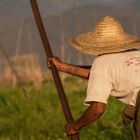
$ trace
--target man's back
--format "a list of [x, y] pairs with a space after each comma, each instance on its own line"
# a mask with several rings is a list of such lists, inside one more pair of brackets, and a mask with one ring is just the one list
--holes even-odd
[[[106, 103], [109, 96], [110, 95], [111, 95], [117, 98], [126, 104], [135, 105], [136, 101], [137, 94], [140, 89], [140, 52], [138, 51], [130, 51], [126, 52], [118, 53], [104, 55], [100, 56], [95, 60], [91, 69], [91, 75], [89, 80], [88, 93], [87, 97], [86, 102], [92, 99], [90, 99], [91, 94], [93, 94], [92, 96], [94, 101], [100, 101], [101, 97], [101, 101]], [[98, 94], [102, 94], [103, 95], [98, 95]], [[97, 98], [95, 97], [98, 96]]]

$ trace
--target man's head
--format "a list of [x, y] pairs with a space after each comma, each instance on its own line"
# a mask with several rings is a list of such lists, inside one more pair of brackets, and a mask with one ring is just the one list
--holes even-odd
[[96, 26], [93, 31], [81, 35], [75, 38], [71, 41], [71, 45], [78, 50], [86, 54], [95, 55], [99, 55], [113, 53], [121, 52], [129, 50], [136, 49], [140, 48], [140, 42], [137, 38], [126, 33], [124, 31], [121, 25], [117, 20], [112, 17], [108, 16], [104, 17], [96, 24]]

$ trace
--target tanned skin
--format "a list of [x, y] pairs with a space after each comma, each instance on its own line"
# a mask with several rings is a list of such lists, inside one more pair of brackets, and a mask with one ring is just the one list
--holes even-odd
[[[106, 104], [99, 102], [88, 102], [89, 106], [85, 111], [81, 117], [76, 121], [72, 123], [67, 124], [65, 128], [66, 132], [68, 135], [72, 135], [78, 133], [79, 130], [84, 127], [90, 124], [100, 117], [104, 112], [106, 108]], [[80, 66], [81, 67], [73, 65], [64, 63], [59, 60], [58, 58], [54, 57], [53, 58], [49, 58], [48, 63], [48, 67], [49, 65], [50, 60], [56, 67], [58, 71], [60, 71], [74, 75], [85, 79], [88, 79], [89, 77], [90, 70], [91, 66], [84, 67]]]
[[54, 58], [49, 58], [48, 63], [50, 61], [54, 62], [53, 63], [56, 67], [58, 71], [60, 71], [74, 75], [85, 79], [88, 79], [90, 71], [91, 66], [78, 66], [65, 63], [63, 63], [56, 57], [52, 57]]

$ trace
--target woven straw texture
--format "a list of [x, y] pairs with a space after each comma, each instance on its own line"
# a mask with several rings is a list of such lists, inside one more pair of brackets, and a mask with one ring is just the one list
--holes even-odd
[[137, 39], [137, 38], [126, 33], [124, 31], [121, 25], [117, 20], [112, 17], [108, 16], [107, 16], [103, 18], [96, 24], [96, 25], [95, 29], [92, 31], [85, 34], [80, 35], [72, 40], [70, 44], [75, 48], [80, 51], [86, 54], [93, 55], [98, 55], [111, 53], [120, 52], [128, 50], [140, 48], [140, 40]]

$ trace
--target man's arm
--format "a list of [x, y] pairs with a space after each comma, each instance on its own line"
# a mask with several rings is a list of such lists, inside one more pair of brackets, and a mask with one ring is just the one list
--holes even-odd
[[87, 66], [78, 66], [65, 63], [61, 62], [58, 58], [54, 57], [53, 58], [49, 58], [48, 63], [50, 61], [54, 62], [53, 63], [57, 68], [57, 70], [67, 73], [77, 76], [83, 78], [88, 79], [90, 71], [91, 66], [90, 68], [90, 66], [85, 67]]
[[76, 122], [72, 123], [66, 125], [66, 128], [65, 128], [68, 135], [72, 135], [77, 133], [79, 129], [80, 130], [83, 126], [84, 127], [93, 122], [97, 119], [104, 113], [106, 106], [106, 104], [98, 102], [91, 102], [90, 105], [83, 114], [80, 119], [79, 118]]

